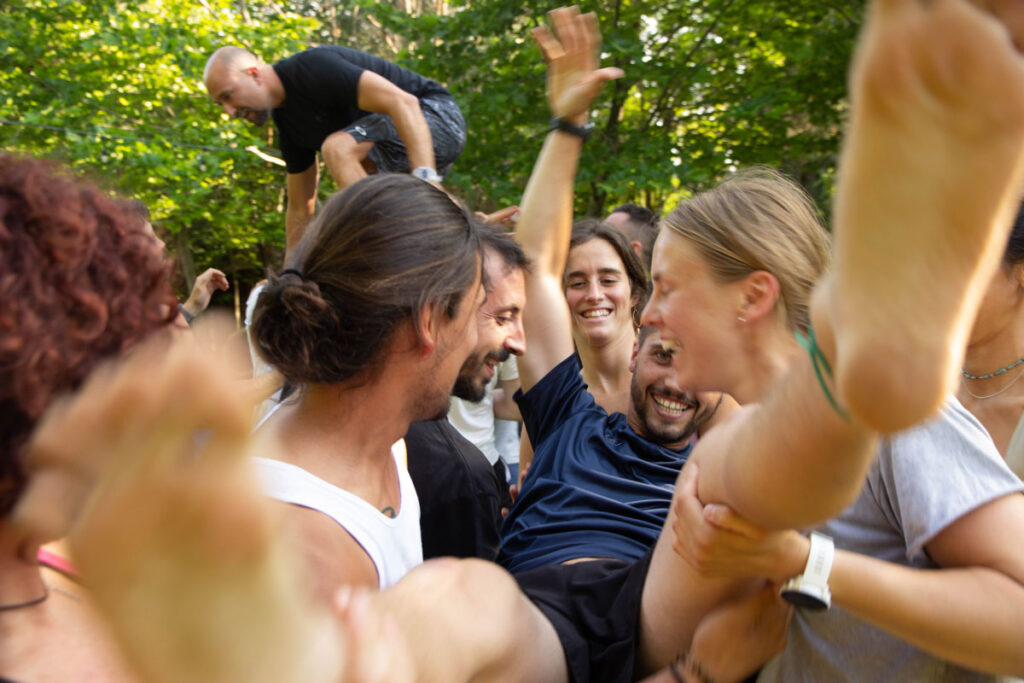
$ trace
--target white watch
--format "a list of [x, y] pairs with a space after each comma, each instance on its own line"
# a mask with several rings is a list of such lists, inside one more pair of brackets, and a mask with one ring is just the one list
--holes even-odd
[[411, 175], [426, 181], [433, 182], [439, 182], [443, 179], [438, 174], [434, 168], [424, 166], [415, 168], [411, 171]]
[[828, 581], [834, 559], [834, 543], [832, 537], [812, 531], [810, 535], [810, 547], [807, 563], [802, 574], [788, 580], [780, 590], [781, 597], [795, 606], [813, 610], [823, 610], [830, 607], [831, 597]]

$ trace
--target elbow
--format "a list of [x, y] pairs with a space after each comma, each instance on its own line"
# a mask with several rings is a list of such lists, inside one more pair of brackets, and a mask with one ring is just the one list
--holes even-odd
[[397, 100], [395, 104], [396, 111], [392, 115], [392, 119], [407, 119], [411, 117], [422, 117], [422, 113], [419, 100], [415, 95], [402, 91], [401, 95]]

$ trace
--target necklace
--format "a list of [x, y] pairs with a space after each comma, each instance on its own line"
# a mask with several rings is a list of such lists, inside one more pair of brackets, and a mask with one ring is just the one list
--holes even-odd
[[44, 601], [49, 597], [49, 589], [44, 583], [44, 592], [42, 596], [24, 602], [0, 605], [0, 611], [9, 611], [31, 606], [42, 603]]
[[989, 379], [1002, 374], [1024, 363], [1024, 358], [1020, 358], [1009, 365], [987, 374], [979, 375], [972, 375], [962, 368], [962, 376], [967, 379], [976, 380], [982, 380]]
[[1018, 375], [1001, 389], [993, 393], [985, 395], [980, 395], [973, 393], [967, 385], [966, 378], [961, 380], [964, 388], [968, 394], [976, 399], [982, 400], [998, 396], [1007, 390], [1019, 380], [1024, 373], [1018, 373]]

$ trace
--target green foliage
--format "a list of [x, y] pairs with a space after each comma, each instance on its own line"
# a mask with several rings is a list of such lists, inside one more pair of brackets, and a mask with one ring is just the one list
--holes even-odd
[[[547, 124], [543, 64], [529, 34], [556, 2], [489, 0], [303, 0], [255, 2], [240, 0], [150, 0], [141, 4], [108, 0], [24, 0], [0, 5], [0, 145], [7, 150], [61, 159], [81, 172], [147, 203], [187, 272], [218, 266], [248, 289], [269, 265], [279, 264], [283, 242], [284, 170], [245, 150], [250, 145], [276, 156], [273, 132], [226, 119], [206, 95], [201, 79], [206, 58], [218, 45], [244, 44], [271, 62], [314, 44], [334, 41], [379, 54], [447, 84], [462, 107], [469, 126], [469, 141], [448, 182], [474, 208], [490, 210], [519, 201]], [[582, 7], [597, 12], [604, 37], [603, 63], [622, 67], [627, 76], [607, 86], [592, 115], [600, 130], [585, 147], [577, 188], [577, 211], [602, 216], [616, 204], [631, 200], [663, 211], [688, 194], [712, 185], [734, 168], [759, 163], [777, 166], [799, 178], [825, 207], [830, 192], [844, 109], [845, 73], [862, 11], [862, 0], [663, 0], [593, 0]], [[321, 195], [331, 191], [329, 179], [322, 173]]]
[[[682, 196], [709, 187], [737, 167], [760, 163], [780, 167], [800, 179], [823, 205], [827, 204], [842, 118], [845, 75], [862, 8], [860, 0], [824, 4], [815, 0], [740, 2], [733, 0], [671, 0], [659, 3], [622, 0], [600, 0], [582, 6], [598, 15], [603, 35], [603, 63], [623, 67], [626, 77], [608, 86], [592, 115], [601, 132], [585, 147], [577, 189], [577, 211], [599, 216], [623, 201], [634, 201], [667, 210]], [[509, 3], [496, 0], [458, 2], [451, 17], [415, 17], [387, 11], [385, 22], [412, 40], [407, 59], [411, 67], [448, 83], [466, 112], [472, 143], [456, 166], [450, 181], [475, 203], [489, 209], [518, 200], [547, 124], [543, 66], [528, 33], [556, 3]]]
[[266, 258], [275, 258], [283, 241], [282, 172], [244, 149], [250, 145], [269, 146], [267, 134], [227, 120], [207, 96], [201, 80], [206, 58], [217, 46], [229, 42], [257, 46], [261, 51], [284, 55], [303, 47], [302, 39], [317, 23], [288, 14], [257, 24], [244, 24], [228, 0], [208, 0], [203, 3], [157, 0], [139, 4], [102, 0], [80, 3], [61, 0], [28, 0], [0, 11], [0, 137], [0, 144], [6, 150], [59, 159], [105, 186], [146, 202], [172, 250], [178, 247], [183, 265], [216, 266], [250, 283], [259, 278]]

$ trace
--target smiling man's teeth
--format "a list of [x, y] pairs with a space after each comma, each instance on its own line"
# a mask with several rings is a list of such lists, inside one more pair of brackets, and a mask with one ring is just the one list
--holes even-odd
[[583, 313], [581, 317], [588, 318], [593, 318], [606, 317], [610, 315], [610, 311], [606, 310], [590, 310]]
[[662, 408], [668, 411], [679, 413], [683, 412], [689, 407], [687, 403], [676, 401], [662, 397], [656, 396], [652, 396], [653, 400]]

